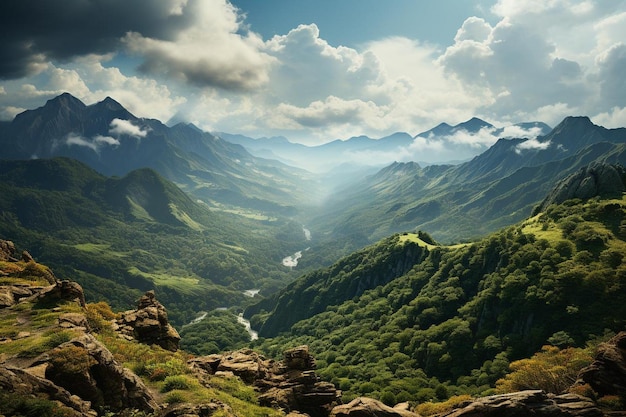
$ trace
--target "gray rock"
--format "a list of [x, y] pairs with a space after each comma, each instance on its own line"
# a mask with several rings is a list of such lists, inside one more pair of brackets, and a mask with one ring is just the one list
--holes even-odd
[[340, 405], [333, 408], [330, 414], [330, 417], [419, 417], [419, 415], [415, 413], [402, 408], [393, 408], [386, 405], [379, 401], [365, 397], [359, 397], [346, 404]]

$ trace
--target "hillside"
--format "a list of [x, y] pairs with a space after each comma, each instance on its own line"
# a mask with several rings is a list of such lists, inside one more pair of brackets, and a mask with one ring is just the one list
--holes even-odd
[[255, 288], [269, 293], [277, 290], [291, 280], [289, 270], [279, 263], [285, 254], [293, 252], [305, 242], [300, 223], [276, 221], [270, 229], [239, 217], [209, 210], [205, 205], [197, 203], [173, 184], [150, 169], [136, 170], [121, 178], [109, 178], [102, 176], [78, 161], [66, 158], [45, 160], [15, 161], [0, 161], [0, 192], [3, 196], [0, 202], [0, 237], [22, 242], [36, 257], [55, 269], [61, 277], [70, 277], [83, 285], [89, 300], [106, 300], [116, 308], [128, 308], [141, 292], [154, 289], [168, 307], [173, 322], [179, 326], [193, 319], [199, 311], [210, 311], [218, 307], [240, 306], [250, 299], [243, 294], [245, 290]]
[[[565, 200], [560, 204], [550, 204], [527, 220], [489, 235], [471, 244], [444, 246], [428, 244], [412, 233], [398, 234], [341, 260], [329, 268], [306, 275], [274, 297], [248, 309], [262, 336], [279, 336], [260, 341], [255, 345], [271, 354], [285, 345], [307, 343], [317, 352], [319, 373], [339, 386], [348, 398], [365, 394], [378, 398], [393, 398], [399, 402], [407, 398], [438, 398], [437, 390], [448, 393], [490, 393], [514, 361], [529, 357], [547, 344], [558, 348], [577, 347], [624, 329], [626, 325], [626, 308], [622, 298], [625, 282], [626, 224], [625, 171], [619, 165], [615, 169], [622, 186], [601, 198]], [[572, 175], [570, 182], [581, 182], [581, 175]], [[588, 179], [600, 172], [586, 169]]]
[[[443, 403], [413, 401], [392, 407], [366, 396], [342, 404], [342, 393], [332, 384], [321, 380], [315, 372], [315, 360], [306, 345], [284, 350], [282, 361], [267, 359], [253, 350], [245, 349], [204, 356], [194, 356], [179, 349], [180, 337], [168, 322], [167, 312], [150, 290], [138, 299], [136, 308], [116, 313], [104, 302], [86, 303], [82, 288], [75, 282], [58, 279], [50, 269], [38, 263], [25, 250], [19, 258], [14, 243], [0, 240], [0, 414], [7, 416], [50, 417], [118, 416], [201, 417], [260, 417], [299, 416], [322, 417], [365, 416], [412, 417], [435, 415], [471, 416], [478, 407], [487, 415], [517, 415], [525, 410], [562, 417], [604, 416], [601, 406], [607, 411], [614, 410], [615, 401], [608, 400], [615, 387], [615, 371], [619, 371], [620, 362], [609, 363], [600, 359], [604, 355], [619, 356], [621, 343], [626, 337], [626, 331], [599, 347], [598, 359], [580, 373], [602, 397], [598, 401], [573, 393], [577, 386], [571, 386], [566, 394], [556, 395], [540, 390], [527, 390], [471, 400], [467, 395], [453, 398]], [[525, 372], [513, 372], [517, 379], [531, 375]], [[567, 369], [582, 366], [580, 360]]]
[[319, 381], [310, 365], [314, 360], [305, 347], [287, 350], [281, 362], [268, 361], [258, 354], [249, 350], [202, 357], [196, 357], [178, 349], [179, 335], [168, 322], [167, 312], [150, 290], [137, 300], [136, 309], [114, 313], [106, 303], [86, 303], [81, 286], [69, 280], [59, 280], [49, 268], [36, 262], [26, 251], [19, 257], [13, 242], [0, 240], [0, 415], [7, 416], [50, 417], [141, 416], [176, 417], [182, 416], [263, 417], [285, 416], [281, 409], [300, 410], [313, 417], [324, 417], [337, 402], [340, 393], [330, 384]]

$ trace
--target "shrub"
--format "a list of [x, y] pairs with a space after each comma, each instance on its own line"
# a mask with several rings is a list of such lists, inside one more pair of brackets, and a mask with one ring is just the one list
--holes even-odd
[[176, 390], [188, 390], [197, 386], [197, 382], [189, 377], [184, 375], [175, 375], [173, 376], [169, 376], [165, 378], [164, 383], [160, 391], [164, 393]]
[[56, 332], [53, 332], [47, 336], [47, 340], [44, 344], [48, 349], [52, 349], [58, 346], [71, 340], [74, 336], [73, 332], [67, 331], [60, 331]]
[[566, 391], [575, 381], [580, 370], [591, 362], [592, 358], [587, 350], [574, 348], [560, 349], [554, 346], [544, 346], [541, 352], [535, 353], [531, 358], [519, 360], [511, 363], [510, 368], [512, 372], [496, 383], [498, 392], [502, 393], [532, 389], [541, 389], [549, 393], [560, 394]]
[[165, 402], [169, 404], [182, 403], [187, 402], [187, 397], [184, 392], [183, 392], [176, 390], [177, 391], [172, 391], [167, 394], [164, 399]]
[[444, 402], [435, 403], [431, 402], [427, 402], [417, 405], [415, 411], [418, 415], [425, 416], [430, 416], [436, 414], [445, 413], [450, 411], [457, 407], [461, 404], [471, 401], [472, 397], [469, 395], [461, 395], [452, 397]]
[[55, 369], [64, 374], [79, 374], [87, 372], [91, 366], [95, 365], [96, 363], [95, 359], [91, 357], [86, 349], [76, 346], [67, 346], [62, 348], [56, 348], [50, 352], [50, 362]]

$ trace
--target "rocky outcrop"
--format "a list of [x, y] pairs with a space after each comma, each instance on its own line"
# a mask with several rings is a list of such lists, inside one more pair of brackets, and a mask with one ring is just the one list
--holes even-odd
[[376, 400], [365, 397], [360, 397], [355, 399], [347, 404], [336, 406], [332, 411], [330, 415], [332, 417], [419, 417], [419, 415], [410, 411], [404, 409], [400, 407], [394, 408], [388, 406]]
[[594, 391], [600, 396], [615, 395], [622, 396], [626, 391], [626, 332], [621, 332], [606, 343], [602, 343], [598, 348], [594, 362], [579, 373], [579, 382], [589, 384]]
[[16, 249], [14, 243], [11, 241], [4, 240], [0, 240], [0, 261], [18, 262], [15, 256]]
[[439, 417], [513, 417], [532, 416], [561, 417], [601, 417], [605, 414], [588, 398], [572, 394], [556, 395], [546, 393], [540, 390], [529, 390], [512, 393], [479, 398], [452, 411], [436, 415]]
[[48, 380], [32, 374], [22, 369], [0, 365], [0, 392], [10, 395], [31, 398], [37, 398], [55, 401], [57, 405], [57, 411], [69, 417], [78, 417], [97, 416], [96, 412], [92, 410], [90, 403], [74, 395], [65, 389], [55, 384]]
[[[36, 263], [32, 257], [27, 251], [23, 251], [21, 260], [15, 257], [16, 251], [15, 246], [12, 241], [0, 240], [0, 261], [9, 262], [8, 266], [0, 270], [0, 276], [11, 277], [15, 278], [15, 282], [10, 284], [0, 286], [0, 308], [6, 308], [18, 303], [24, 299], [41, 304], [56, 304], [66, 301], [76, 301], [85, 308], [85, 297], [82, 287], [76, 282], [57, 279], [49, 268]], [[51, 285], [46, 286], [33, 285], [36, 281], [43, 279]]]
[[190, 360], [190, 365], [197, 373], [201, 381], [208, 380], [204, 375], [213, 375], [217, 374], [238, 376], [244, 381], [254, 385], [259, 392], [259, 401], [261, 405], [282, 409], [288, 412], [297, 411], [307, 414], [311, 417], [328, 416], [332, 408], [337, 404], [341, 394], [331, 383], [322, 382], [314, 372], [315, 364], [314, 358], [310, 354], [307, 346], [302, 346], [285, 351], [283, 361], [268, 360], [252, 350], [243, 350], [221, 354], [211, 355]]
[[594, 164], [582, 169], [560, 181], [551, 192], [544, 200], [538, 208], [538, 212], [542, 212], [551, 204], [559, 204], [567, 200], [576, 198], [581, 199], [588, 199], [597, 196], [605, 197], [619, 195], [626, 190], [626, 170], [622, 165], [604, 164]]
[[26, 284], [15, 284], [11, 285], [4, 285], [0, 286], [0, 308], [6, 308], [18, 303], [21, 300], [37, 296], [46, 287], [38, 286], [33, 286]]
[[156, 300], [154, 291], [147, 291], [138, 301], [138, 309], [132, 310], [121, 313], [121, 318], [117, 320], [117, 330], [124, 336], [129, 339], [135, 339], [142, 343], [150, 345], [155, 344], [167, 350], [173, 351], [177, 351], [179, 348], [180, 337], [177, 331], [169, 324], [167, 314], [165, 307]]
[[237, 417], [231, 408], [227, 405], [217, 400], [212, 400], [210, 403], [198, 405], [186, 404], [175, 404], [168, 407], [160, 414], [160, 417], [209, 417], [217, 414], [224, 417]]
[[91, 403], [93, 407], [105, 407], [113, 411], [128, 409], [135, 409], [153, 413], [159, 409], [157, 402], [140, 378], [117, 362], [110, 351], [90, 334], [85, 334], [77, 338], [60, 345], [36, 360], [32, 366], [44, 365], [46, 378], [55, 384]]
[[54, 284], [44, 288], [34, 296], [36, 302], [43, 304], [57, 304], [66, 301], [77, 301], [84, 309], [86, 305], [84, 293], [82, 287], [77, 282], [66, 280], [57, 280]]

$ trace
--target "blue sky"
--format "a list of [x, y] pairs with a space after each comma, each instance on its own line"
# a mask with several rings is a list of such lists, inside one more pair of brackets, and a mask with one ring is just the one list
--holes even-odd
[[[253, 137], [282, 135], [297, 143], [316, 144], [363, 134], [376, 138], [400, 131], [415, 135], [442, 122], [455, 124], [477, 116], [497, 126], [540, 120], [554, 126], [568, 115], [589, 115], [595, 123], [608, 127], [626, 126], [626, 0], [451, 0], [429, 1], [407, 0], [322, 0], [314, 2], [287, 0], [64, 0], [63, 7], [48, 0], [3, 0], [0, 5], [0, 120], [10, 120], [22, 110], [38, 107], [56, 95], [67, 91], [90, 105], [110, 95], [139, 117], [157, 118], [165, 122], [190, 121], [205, 130], [244, 134]], [[482, 137], [462, 139], [483, 146], [494, 138]]]
[[457, 30], [468, 16], [478, 14], [488, 18], [493, 17], [489, 11], [494, 1], [441, 0], [435, 1], [403, 0], [319, 0], [314, 2], [299, 0], [237, 0], [232, 2], [246, 14], [246, 21], [252, 30], [261, 34], [266, 38], [287, 33], [298, 25], [315, 23], [319, 28], [321, 37], [331, 44], [358, 47], [376, 39], [394, 36], [400, 36], [445, 45], [453, 40]]

